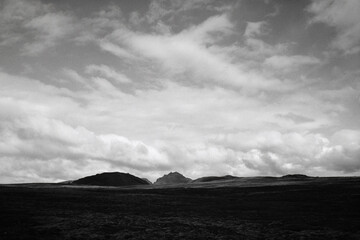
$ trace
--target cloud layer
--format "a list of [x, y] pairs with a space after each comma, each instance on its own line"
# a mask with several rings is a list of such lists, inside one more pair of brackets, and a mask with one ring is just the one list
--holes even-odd
[[324, 23], [336, 29], [337, 33], [335, 38], [332, 42], [332, 46], [337, 49], [344, 51], [347, 53], [355, 53], [360, 51], [359, 45], [360, 43], [360, 17], [358, 13], [360, 10], [360, 5], [359, 1], [354, 0], [344, 1], [334, 1], [336, 0], [329, 1], [324, 0], [320, 1], [314, 1], [308, 8], [309, 12], [314, 14], [312, 22], [319, 22]]
[[[280, 6], [266, 1], [255, 6], [249, 1], [230, 1], [225, 3], [214, 1], [154, 1], [138, 4], [127, 2], [98, 5], [96, 1], [90, 3], [85, 11], [77, 5], [35, 1], [3, 1], [0, 6], [0, 50], [4, 52], [0, 59], [0, 182], [58, 181], [72, 179], [103, 171], [124, 171], [154, 180], [168, 171], [180, 171], [190, 177], [231, 174], [243, 176], [301, 173], [313, 175], [358, 175], [360, 170], [359, 82], [359, 41], [357, 1], [336, 2], [318, 1], [303, 3], [284, 3]], [[299, 20], [294, 22], [290, 14], [298, 14]]]

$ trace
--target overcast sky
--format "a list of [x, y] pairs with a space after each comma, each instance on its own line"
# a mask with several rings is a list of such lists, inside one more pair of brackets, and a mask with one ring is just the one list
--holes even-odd
[[19, 182], [43, 182], [67, 180], [106, 171], [127, 172], [153, 180], [170, 171], [178, 171], [191, 178], [212, 175], [227, 175], [248, 176], [299, 173], [317, 176], [360, 175], [360, 0], [332, 0], [304, 1], [295, 0], [233, 1], [191, 0], [156, 1], [134, 0], [123, 1], [73, 0], [52, 1], [44, 0], [0, 0], [0, 183]]

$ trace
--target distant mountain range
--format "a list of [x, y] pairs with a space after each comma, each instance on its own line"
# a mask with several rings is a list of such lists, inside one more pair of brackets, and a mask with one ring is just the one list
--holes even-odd
[[[148, 179], [144, 178], [140, 178], [135, 176], [128, 173], [114, 172], [106, 172], [90, 176], [89, 176], [72, 181], [65, 181], [58, 184], [75, 185], [105, 186], [124, 186], [147, 185], [153, 185]], [[184, 176], [177, 172], [171, 172], [159, 178], [154, 182], [154, 185], [160, 185], [183, 184], [193, 184], [219, 182], [232, 182], [236, 180], [242, 181], [243, 178], [229, 175], [221, 176], [211, 176], [203, 177], [193, 180]], [[298, 180], [307, 179], [312, 177], [300, 174], [284, 175], [278, 179]], [[267, 177], [261, 177], [264, 179]]]

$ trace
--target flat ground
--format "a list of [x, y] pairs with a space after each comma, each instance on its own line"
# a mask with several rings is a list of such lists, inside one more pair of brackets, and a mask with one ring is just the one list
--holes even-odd
[[360, 178], [321, 178], [313, 180], [297, 181], [274, 180], [264, 181], [257, 179], [257, 183], [243, 184], [213, 184], [195, 185], [189, 189], [184, 186], [173, 186], [173, 188], [145, 188], [125, 189], [119, 188], [67, 187], [52, 185], [0, 185], [0, 239], [196, 239], [347, 239], [360, 239]]

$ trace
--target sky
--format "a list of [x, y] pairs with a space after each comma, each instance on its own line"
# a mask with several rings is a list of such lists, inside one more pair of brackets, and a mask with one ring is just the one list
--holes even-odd
[[298, 173], [316, 176], [360, 176], [360, 0], [240, 0], [236, 1], [194, 0], [126, 0], [122, 1], [70, 0], [0, 0], [0, 183], [51, 182], [75, 179], [102, 172], [113, 171], [127, 172], [154, 181], [165, 173], [177, 171], [191, 178], [214, 175], [259, 176], [277, 176]]

